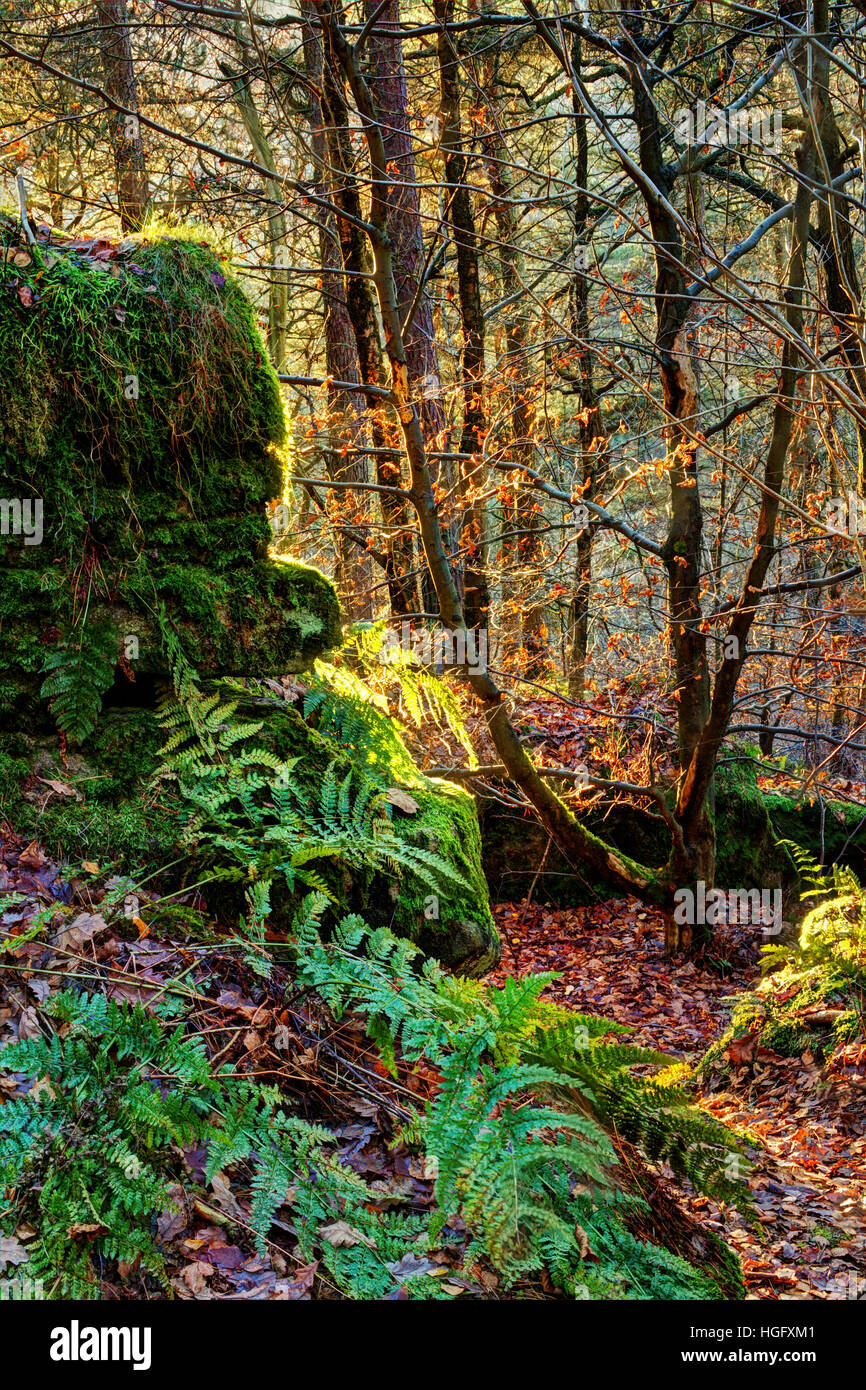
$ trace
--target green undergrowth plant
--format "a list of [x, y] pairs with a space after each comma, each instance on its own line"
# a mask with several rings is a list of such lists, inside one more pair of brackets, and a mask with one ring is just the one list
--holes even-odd
[[[206, 695], [200, 688], [177, 640], [167, 639], [173, 674], [173, 690], [160, 703], [160, 719], [166, 734], [157, 779], [175, 785], [188, 812], [182, 838], [210, 863], [209, 878], [243, 884], [247, 909], [241, 925], [254, 950], [250, 958], [264, 971], [268, 964], [261, 952], [276, 884], [293, 894], [299, 886], [317, 890], [324, 898], [335, 902], [335, 894], [320, 871], [325, 864], [366, 874], [380, 872], [394, 880], [407, 875], [435, 895], [463, 882], [454, 867], [434, 850], [409, 841], [394, 830], [391, 790], [360, 757], [338, 771], [336, 756], [324, 770], [315, 792], [299, 775], [298, 759], [282, 759], [259, 740], [263, 724], [238, 715], [238, 700], [225, 700], [219, 690]], [[415, 768], [404, 748], [406, 768], [398, 760], [399, 745], [386, 765], [409, 776]], [[346, 700], [347, 719], [353, 719], [355, 706]], [[390, 726], [385, 718], [382, 739]], [[336, 699], [330, 705], [335, 719]]]
[[[288, 1198], [303, 1256], [322, 1260], [330, 1285], [351, 1298], [381, 1297], [396, 1285], [388, 1266], [415, 1250], [427, 1223], [417, 1216], [372, 1210], [366, 1185], [329, 1152], [336, 1139], [328, 1130], [290, 1114], [276, 1090], [250, 1083], [227, 1068], [212, 1073], [202, 1040], [166, 1007], [150, 1015], [139, 1005], [116, 1004], [103, 996], [66, 993], [54, 998], [49, 1014], [54, 1036], [17, 1043], [0, 1052], [0, 1070], [34, 1077], [34, 1087], [0, 1106], [0, 1180], [6, 1193], [0, 1228], [9, 1237], [26, 1222], [36, 1234], [17, 1273], [42, 1282], [49, 1298], [93, 1299], [101, 1296], [100, 1271], [122, 1261], [150, 1279], [153, 1291], [171, 1292], [164, 1248], [156, 1232], [156, 1217], [178, 1209], [173, 1187], [179, 1146], [202, 1144], [208, 1151], [206, 1182], [225, 1169], [250, 1168], [251, 1218], [262, 1255], [275, 1212]], [[346, 1247], [335, 1246], [321, 1235], [322, 1227], [343, 1220], [353, 1233]]]
[[420, 727], [431, 721], [448, 730], [466, 751], [470, 768], [478, 765], [458, 697], [445, 681], [400, 644], [387, 640], [391, 630], [385, 619], [376, 623], [356, 623], [346, 634], [339, 655], [339, 665], [320, 661], [315, 664], [312, 690], [307, 698], [306, 711], [317, 706], [322, 710], [322, 721], [348, 743], [356, 732], [362, 749], [370, 739], [374, 746], [381, 737], [381, 714], [388, 716], [395, 704], [397, 717], [407, 724]]
[[786, 840], [785, 845], [796, 865], [804, 887], [800, 900], [814, 904], [805, 915], [796, 942], [764, 945], [761, 962], [763, 979], [755, 990], [735, 998], [730, 1029], [709, 1052], [703, 1066], [722, 1058], [731, 1042], [744, 1038], [785, 1056], [799, 1056], [807, 1050], [820, 1057], [829, 1055], [837, 1047], [863, 1036], [866, 1017], [866, 891], [851, 867], [834, 863], [828, 870], [798, 845]]
[[[294, 963], [285, 987], [315, 991], [338, 1018], [347, 1009], [367, 1016], [371, 1039], [391, 1070], [421, 1062], [436, 1080], [431, 1101], [404, 1128], [435, 1178], [434, 1205], [417, 1213], [384, 1208], [369, 1187], [338, 1160], [332, 1131], [296, 1113], [296, 1099], [210, 1062], [180, 988], [167, 987], [170, 1002], [148, 1010], [83, 992], [58, 994], [45, 1008], [46, 1034], [0, 1051], [0, 1071], [36, 1083], [0, 1106], [0, 1176], [7, 1198], [0, 1220], [3, 1235], [31, 1226], [25, 1276], [42, 1279], [51, 1297], [99, 1297], [101, 1275], [121, 1262], [150, 1280], [153, 1293], [169, 1288], [169, 1251], [158, 1235], [156, 1216], [172, 1207], [179, 1148], [197, 1144], [207, 1150], [206, 1182], [219, 1172], [250, 1191], [249, 1219], [261, 1255], [267, 1254], [275, 1214], [287, 1203], [302, 1259], [320, 1261], [326, 1284], [346, 1298], [383, 1298], [408, 1271], [411, 1297], [443, 1297], [427, 1256], [467, 1243], [460, 1267], [469, 1276], [479, 1263], [496, 1270], [506, 1288], [545, 1273], [565, 1295], [595, 1298], [720, 1298], [714, 1278], [635, 1234], [647, 1205], [624, 1181], [613, 1139], [627, 1136], [650, 1157], [662, 1157], [648, 1116], [661, 1102], [651, 1083], [632, 1076], [632, 1067], [659, 1063], [659, 1055], [610, 1038], [617, 1026], [590, 1016], [570, 1016], [540, 997], [551, 976], [506, 981], [501, 989], [451, 977], [408, 942], [350, 915], [326, 941], [320, 929], [326, 896], [314, 891], [303, 899], [293, 926]], [[744, 1185], [726, 1177], [731, 1156], [741, 1154], [738, 1141], [709, 1117], [672, 1105], [665, 1134], [679, 1136], [665, 1152], [702, 1191], [740, 1200]], [[610, 1086], [621, 1096], [625, 1076], [634, 1083], [612, 1119]], [[331, 1241], [327, 1235], [337, 1221], [347, 1240]]]
[[[326, 942], [317, 926], [324, 904], [312, 894], [296, 923], [297, 979], [315, 989], [338, 1016], [347, 1008], [367, 1014], [369, 1032], [388, 1063], [424, 1061], [438, 1067], [442, 1084], [422, 1126], [426, 1150], [437, 1166], [438, 1222], [457, 1211], [475, 1233], [478, 1248], [510, 1277], [546, 1267], [569, 1292], [617, 1280], [623, 1296], [654, 1296], [652, 1280], [630, 1282], [627, 1263], [616, 1271], [583, 1261], [583, 1217], [588, 1202], [602, 1231], [624, 1229], [643, 1201], [616, 1184], [613, 1136], [632, 1142], [651, 1162], [666, 1162], [699, 1190], [747, 1206], [744, 1146], [725, 1128], [690, 1104], [679, 1089], [633, 1074], [634, 1066], [660, 1065], [669, 1059], [647, 1049], [607, 1039], [628, 1030], [607, 1020], [571, 1014], [540, 998], [552, 975], [507, 980], [501, 989], [455, 978], [383, 927], [372, 932], [358, 916], [346, 918]], [[702, 1280], [671, 1255], [667, 1273], [680, 1279], [681, 1297], [694, 1296]]]

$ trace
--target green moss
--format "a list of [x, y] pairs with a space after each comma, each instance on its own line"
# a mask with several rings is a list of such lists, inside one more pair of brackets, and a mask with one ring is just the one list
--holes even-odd
[[759, 887], [768, 889], [798, 884], [798, 876], [789, 852], [777, 843], [781, 837], [772, 821], [767, 798], [758, 790], [755, 764], [745, 760], [726, 763], [719, 767], [715, 780], [716, 883], [723, 886]]
[[333, 586], [315, 569], [272, 558], [267, 506], [283, 493], [286, 428], [279, 388], [251, 308], [239, 287], [207, 246], [190, 240], [131, 241], [103, 249], [107, 258], [88, 257], [70, 241], [24, 250], [16, 224], [0, 217], [0, 243], [29, 264], [6, 263], [7, 278], [0, 292], [0, 462], [6, 495], [42, 506], [42, 544], [27, 545], [22, 534], [0, 535], [0, 630], [7, 659], [0, 688], [0, 725], [44, 717], [38, 694], [46, 651], [89, 622], [113, 624], [119, 663], [148, 674], [167, 670], [155, 619], [161, 604], [180, 634], [192, 662], [204, 674], [276, 674], [301, 669], [340, 640], [339, 612]]
[[[180, 821], [178, 808], [146, 789], [162, 737], [153, 714], [146, 710], [106, 711], [95, 733], [79, 748], [62, 757], [56, 741], [47, 737], [27, 737], [20, 734], [0, 734], [0, 815], [20, 834], [37, 837], [49, 852], [73, 863], [85, 858], [104, 864], [110, 861], [130, 872], [153, 870], [160, 858], [174, 858]], [[52, 779], [77, 795], [57, 794], [47, 785]]]

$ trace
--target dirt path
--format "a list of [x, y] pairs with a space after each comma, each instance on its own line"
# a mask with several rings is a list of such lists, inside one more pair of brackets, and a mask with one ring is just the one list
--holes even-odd
[[[808, 1054], [796, 1059], [777, 1058], [737, 1069], [721, 1065], [702, 1087], [701, 1103], [718, 1118], [748, 1133], [755, 1140], [754, 1166], [750, 1181], [761, 1223], [757, 1232], [733, 1210], [722, 1211], [708, 1198], [692, 1197], [686, 1200], [705, 1225], [723, 1235], [741, 1256], [751, 1299], [866, 1299], [866, 1048], [831, 1075]], [[555, 969], [562, 975], [549, 990], [553, 999], [578, 1011], [599, 1013], [635, 1028], [635, 1040], [665, 1051], [682, 1061], [697, 1061], [727, 1022], [726, 1000], [749, 985], [756, 975], [753, 928], [731, 928], [718, 953], [727, 962], [724, 972], [690, 963], [669, 965], [664, 959], [661, 918], [654, 910], [614, 901], [599, 906], [565, 910], [502, 904], [495, 911], [503, 942], [503, 966], [487, 979], [496, 984], [503, 975]]]

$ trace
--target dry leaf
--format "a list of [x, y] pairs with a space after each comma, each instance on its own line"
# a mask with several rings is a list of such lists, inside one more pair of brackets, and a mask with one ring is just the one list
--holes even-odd
[[206, 1287], [206, 1280], [215, 1274], [215, 1267], [208, 1262], [200, 1261], [194, 1261], [185, 1267], [181, 1272], [181, 1276], [185, 1284], [193, 1294], [201, 1293]]
[[80, 913], [70, 925], [59, 932], [56, 938], [56, 945], [63, 950], [78, 950], [98, 933], [107, 930], [107, 923], [101, 914]]
[[31, 1006], [22, 1011], [18, 1024], [18, 1041], [35, 1040], [42, 1038], [42, 1031], [38, 1021], [38, 1017], [35, 1008]]
[[85, 1223], [79, 1222], [71, 1224], [67, 1229], [67, 1234], [72, 1237], [87, 1236], [92, 1236], [107, 1232], [108, 1227], [99, 1222], [91, 1223]]
[[211, 1186], [215, 1202], [221, 1210], [232, 1216], [243, 1218], [244, 1212], [234, 1196], [228, 1182], [222, 1173], [215, 1173], [211, 1182]]
[[39, 777], [37, 780], [47, 786], [59, 796], [71, 796], [79, 800], [83, 799], [80, 793], [67, 783], [54, 779], [46, 779]]
[[315, 1277], [318, 1266], [318, 1261], [309, 1265], [300, 1267], [294, 1271], [294, 1277], [290, 1280], [278, 1280], [274, 1287], [274, 1297], [278, 1300], [298, 1301], [308, 1299]]
[[335, 1247], [352, 1246], [362, 1244], [370, 1248], [375, 1248], [375, 1241], [365, 1235], [341, 1219], [319, 1229], [319, 1234], [330, 1244]]
[[26, 1248], [14, 1237], [0, 1237], [0, 1269], [4, 1269], [7, 1263], [17, 1266], [27, 1261], [29, 1257]]
[[419, 809], [419, 803], [408, 793], [398, 788], [390, 788], [383, 795], [384, 801], [397, 807], [408, 814], [415, 814]]

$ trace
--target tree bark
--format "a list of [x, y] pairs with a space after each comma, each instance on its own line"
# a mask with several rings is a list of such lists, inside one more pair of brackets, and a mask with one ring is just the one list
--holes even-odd
[[149, 189], [146, 159], [140, 128], [137, 86], [131, 48], [126, 0], [95, 0], [106, 93], [124, 109], [126, 114], [113, 111], [110, 117], [112, 149], [115, 169], [115, 184], [122, 230], [126, 233], [140, 231], [149, 205]]
[[458, 289], [462, 342], [460, 369], [463, 398], [463, 423], [459, 452], [472, 456], [470, 461], [461, 461], [461, 497], [467, 518], [460, 534], [461, 550], [466, 552], [463, 589], [466, 618], [470, 627], [487, 627], [491, 599], [486, 571], [485, 533], [487, 520], [478, 497], [487, 482], [480, 465], [487, 425], [484, 400], [485, 344], [477, 232], [471, 194], [465, 182], [468, 162], [464, 149], [461, 113], [459, 54], [446, 27], [453, 18], [454, 0], [434, 0], [434, 16], [440, 28], [436, 39], [440, 90], [441, 149], [444, 161], [444, 220], [456, 252]]

